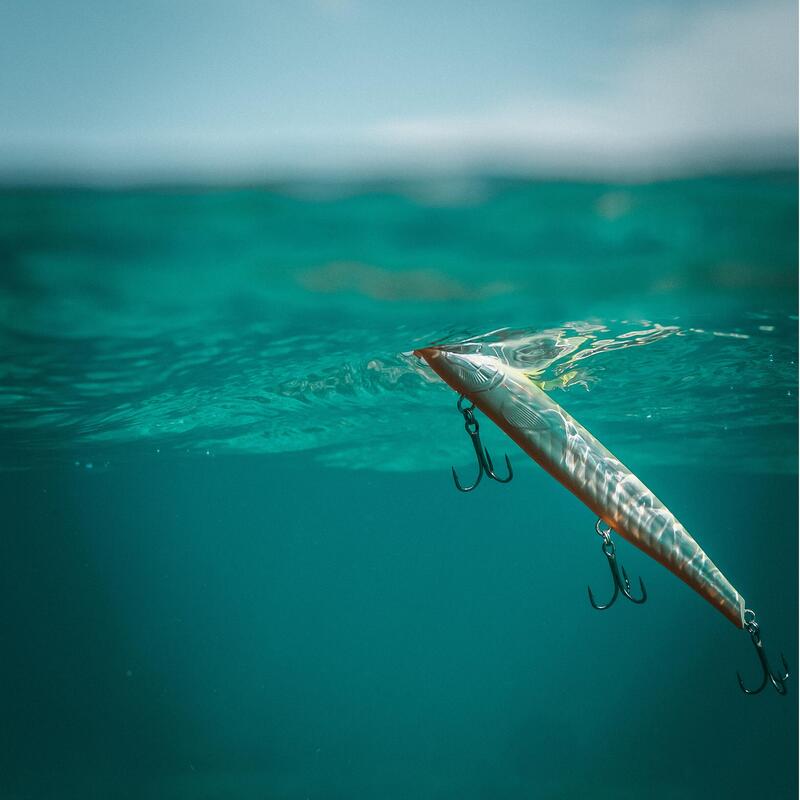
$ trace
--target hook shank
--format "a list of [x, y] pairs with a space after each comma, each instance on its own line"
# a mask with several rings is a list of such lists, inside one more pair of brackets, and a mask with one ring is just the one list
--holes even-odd
[[[769, 662], [761, 640], [759, 625], [756, 621], [754, 612], [749, 609], [745, 609], [745, 628], [749, 633], [762, 669], [762, 681], [756, 689], [747, 689], [739, 672], [737, 670], [737, 676], [740, 688], [746, 695], [754, 695], [761, 692], [769, 681], [778, 693], [784, 695], [788, 692], [785, 683], [789, 676], [789, 666], [782, 652], [781, 658], [784, 674], [781, 676], [773, 672]], [[748, 613], [752, 616], [747, 620]]]
[[645, 586], [641, 577], [639, 578], [641, 597], [636, 599], [631, 593], [631, 584], [624, 567], [619, 564], [616, 557], [615, 546], [611, 538], [611, 529], [603, 529], [601, 519], [596, 522], [596, 531], [603, 539], [602, 550], [607, 559], [612, 577], [614, 589], [611, 599], [606, 604], [598, 604], [595, 599], [591, 587], [587, 587], [591, 606], [598, 610], [604, 610], [612, 606], [617, 599], [620, 592], [629, 600], [636, 604], [643, 604], [647, 599], [647, 594]]
[[455, 467], [451, 467], [454, 482], [457, 489], [465, 493], [474, 490], [478, 485], [485, 473], [491, 479], [500, 483], [509, 483], [513, 477], [513, 472], [510, 461], [506, 454], [505, 458], [508, 474], [504, 479], [495, 473], [492, 460], [488, 451], [481, 442], [479, 430], [479, 424], [473, 413], [475, 406], [472, 402], [468, 407], [463, 405], [466, 399], [465, 395], [461, 395], [457, 403], [457, 407], [464, 417], [464, 427], [470, 438], [476, 456], [478, 467], [478, 475], [472, 484], [464, 487], [459, 480]]

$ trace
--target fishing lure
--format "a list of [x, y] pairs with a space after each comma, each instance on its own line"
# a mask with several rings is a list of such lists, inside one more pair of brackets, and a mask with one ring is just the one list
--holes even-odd
[[736, 625], [749, 633], [763, 671], [763, 680], [756, 689], [747, 689], [739, 674], [739, 685], [746, 694], [757, 694], [769, 681], [780, 694], [785, 694], [789, 667], [781, 654], [785, 674], [775, 673], [769, 666], [753, 610], [747, 609], [743, 598], [675, 517], [638, 478], [581, 425], [534, 383], [526, 372], [509, 364], [495, 352], [483, 353], [481, 345], [469, 344], [449, 346], [432, 346], [415, 351], [459, 396], [458, 405], [477, 456], [479, 473], [473, 484], [464, 488], [453, 469], [454, 484], [462, 492], [474, 490], [484, 475], [505, 484], [514, 476], [507, 456], [508, 477], [502, 478], [495, 473], [491, 457], [480, 441], [479, 426], [473, 412], [476, 407], [492, 420], [534, 460], [575, 495], [598, 516], [597, 531], [603, 538], [603, 552], [608, 560], [614, 582], [614, 595], [607, 604], [597, 604], [589, 588], [590, 601], [596, 609], [610, 608], [620, 592], [631, 601], [642, 604], [646, 599], [644, 584], [640, 581], [642, 596], [634, 599], [626, 571], [618, 565], [610, 532], [614, 531], [669, 569]]

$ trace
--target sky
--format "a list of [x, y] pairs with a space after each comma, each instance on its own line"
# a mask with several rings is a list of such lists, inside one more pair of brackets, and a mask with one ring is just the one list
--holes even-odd
[[797, 155], [797, 9], [792, 0], [608, 0], [449, 2], [338, 0], [295, 0], [291, 2], [144, 0], [135, 3], [110, 0], [0, 0], [0, 179], [55, 179], [105, 182], [164, 179], [241, 180], [300, 175], [401, 173], [484, 169], [541, 173], [635, 174], [793, 163]]

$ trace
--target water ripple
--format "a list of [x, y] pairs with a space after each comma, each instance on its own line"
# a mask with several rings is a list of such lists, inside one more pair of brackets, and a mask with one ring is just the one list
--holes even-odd
[[421, 338], [401, 329], [381, 333], [341, 328], [331, 337], [292, 332], [282, 336], [268, 325], [196, 338], [187, 330], [172, 337], [83, 339], [38, 337], [5, 331], [4, 350], [13, 355], [2, 364], [0, 419], [6, 432], [2, 465], [8, 469], [55, 461], [111, 465], [139, 456], [254, 454], [310, 451], [322, 462], [344, 468], [396, 470], [440, 469], [469, 457], [450, 392], [410, 350], [431, 341], [483, 343], [528, 373], [613, 449], [629, 449], [640, 463], [680, 464], [701, 461], [737, 468], [743, 461], [731, 454], [747, 453], [746, 469], [788, 470], [796, 463], [795, 413], [797, 389], [795, 319], [752, 316], [735, 329], [715, 330], [704, 326], [636, 320], [572, 322], [545, 330], [503, 329], [466, 337], [463, 331], [430, 331]]

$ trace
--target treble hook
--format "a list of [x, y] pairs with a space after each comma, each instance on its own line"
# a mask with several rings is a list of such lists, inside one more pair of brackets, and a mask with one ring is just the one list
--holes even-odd
[[502, 478], [495, 474], [492, 461], [489, 452], [482, 444], [479, 433], [479, 425], [473, 414], [475, 404], [470, 402], [468, 407], [462, 406], [466, 399], [465, 395], [461, 395], [457, 403], [458, 410], [462, 413], [465, 421], [464, 427], [471, 439], [476, 454], [478, 465], [478, 474], [474, 483], [467, 487], [462, 486], [457, 475], [455, 468], [451, 468], [455, 485], [460, 492], [469, 492], [476, 488], [485, 474], [491, 479], [501, 483], [509, 483], [513, 477], [513, 472], [511, 464], [507, 455], [505, 457], [508, 473], [507, 478]]
[[608, 561], [614, 583], [614, 592], [610, 600], [605, 604], [596, 604], [591, 588], [587, 587], [591, 605], [598, 610], [603, 610], [612, 606], [616, 600], [620, 591], [628, 599], [636, 604], [643, 604], [647, 598], [647, 593], [641, 577], [639, 579], [642, 595], [639, 599], [632, 596], [630, 582], [624, 567], [618, 564], [615, 553], [615, 546], [611, 539], [611, 529], [602, 529], [602, 520], [598, 519], [595, 526], [597, 532], [603, 539], [602, 550]]
[[[746, 694], [751, 695], [760, 693], [764, 688], [769, 680], [777, 692], [784, 696], [787, 692], [785, 682], [789, 676], [789, 668], [785, 656], [781, 652], [781, 659], [785, 673], [782, 677], [778, 677], [772, 672], [761, 640], [759, 626], [757, 622], [755, 612], [747, 608], [744, 613], [745, 617], [744, 627], [749, 633], [761, 665], [763, 673], [763, 680], [757, 689], [750, 689], [746, 688], [738, 671], [737, 676], [741, 690]], [[752, 615], [748, 621], [747, 617], [748, 614]]]

